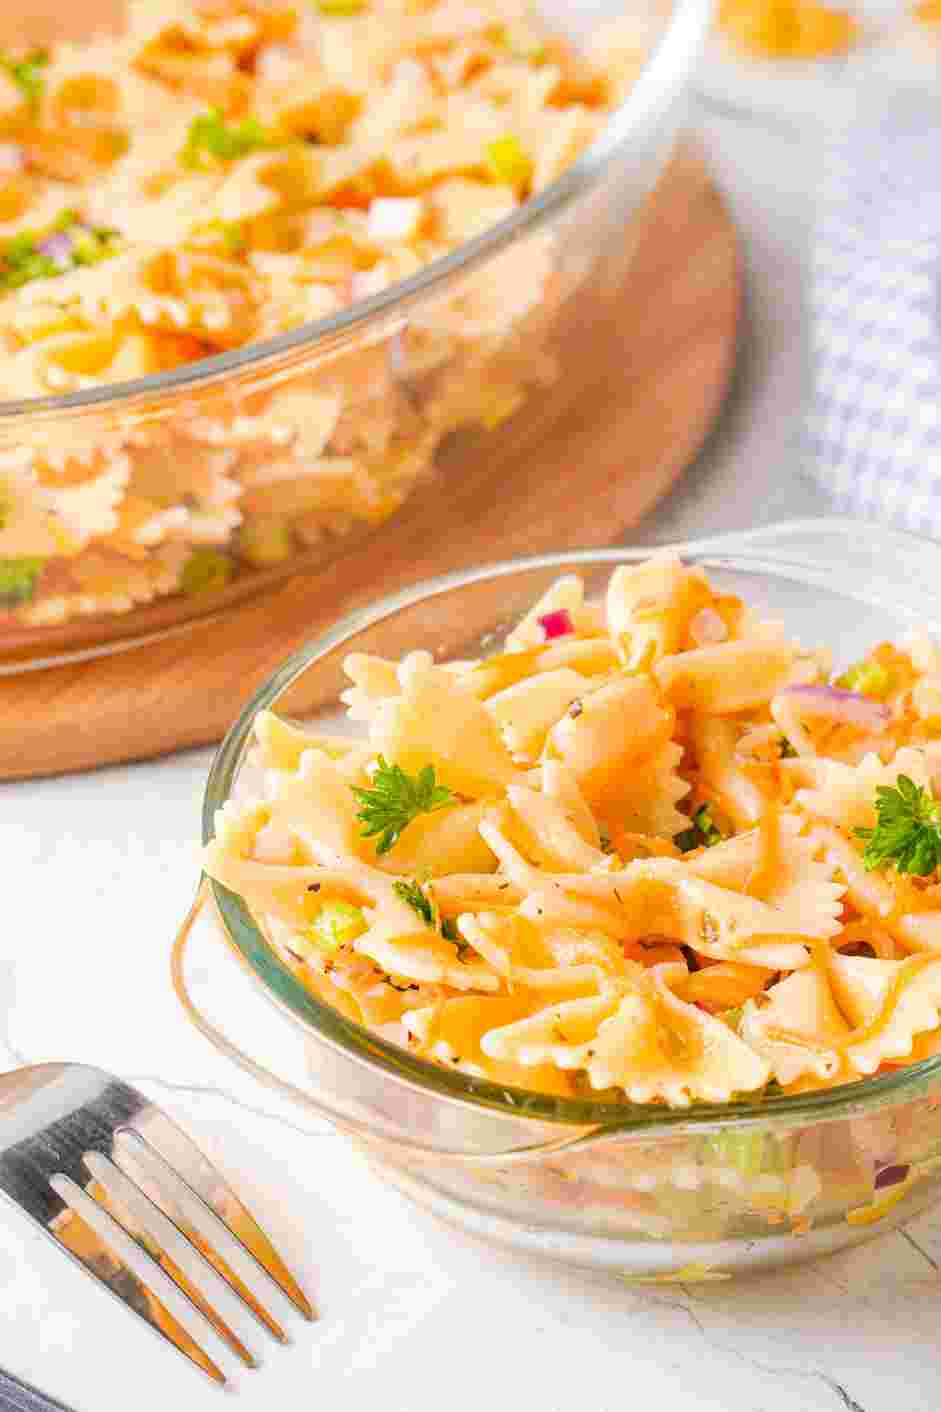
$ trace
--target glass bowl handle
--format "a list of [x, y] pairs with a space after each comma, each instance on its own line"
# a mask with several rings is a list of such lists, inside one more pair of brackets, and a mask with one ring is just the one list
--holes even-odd
[[721, 563], [724, 552], [734, 556], [738, 567], [749, 560], [759, 572], [764, 569], [831, 592], [835, 585], [876, 607], [895, 612], [918, 624], [941, 624], [941, 544], [868, 521], [835, 516], [826, 518], [795, 520], [747, 531], [732, 532], [682, 545], [683, 552]]
[[[384, 1146], [397, 1149], [414, 1158], [473, 1163], [524, 1161], [572, 1147], [596, 1136], [602, 1129], [595, 1127], [566, 1128], [563, 1133], [540, 1141], [516, 1142], [506, 1146], [489, 1146], [481, 1150], [469, 1143], [432, 1145], [416, 1142], [403, 1132], [357, 1120], [256, 1062], [203, 1013], [190, 993], [185, 974], [186, 949], [197, 919], [212, 899], [208, 881], [203, 876], [194, 900], [175, 937], [170, 956], [171, 982], [177, 998], [190, 1022], [215, 1048], [258, 1082], [329, 1123], [346, 1136], [368, 1142], [371, 1147]], [[252, 975], [236, 948], [230, 947], [242, 966]], [[222, 939], [226, 934], [221, 919], [217, 919]]]

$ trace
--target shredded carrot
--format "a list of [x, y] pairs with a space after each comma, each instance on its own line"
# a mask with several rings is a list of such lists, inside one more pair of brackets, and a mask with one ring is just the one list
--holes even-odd
[[782, 858], [781, 847], [780, 815], [777, 806], [769, 803], [759, 822], [758, 828], [760, 847], [759, 859], [749, 876], [745, 889], [746, 894], [759, 899], [765, 899], [772, 890], [780, 875]]

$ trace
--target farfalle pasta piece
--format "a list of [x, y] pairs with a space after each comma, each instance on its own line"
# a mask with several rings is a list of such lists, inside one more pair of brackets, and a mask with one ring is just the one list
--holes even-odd
[[534, 1069], [494, 1058], [483, 1051], [481, 1043], [484, 1034], [509, 1023], [526, 1012], [526, 997], [494, 996], [477, 998], [461, 997], [447, 999], [422, 1009], [410, 1009], [403, 1016], [405, 1028], [417, 1043], [418, 1051], [446, 1064], [499, 1084], [528, 1088], [562, 1096], [572, 1096], [571, 1080], [552, 1065], [542, 1065]]
[[536, 758], [544, 745], [548, 733], [564, 714], [591, 689], [589, 680], [570, 668], [561, 668], [531, 676], [489, 696], [486, 703], [487, 709], [497, 724], [508, 749], [515, 755]]
[[550, 759], [544, 759], [541, 766], [541, 788], [543, 795], [555, 802], [562, 808], [568, 821], [586, 844], [593, 848], [601, 848], [601, 836], [599, 826], [581, 791], [573, 774], [562, 762]]
[[630, 774], [643, 770], [668, 740], [674, 723], [673, 713], [662, 704], [655, 686], [648, 677], [621, 677], [599, 688], [582, 701], [582, 710], [576, 715], [566, 714], [550, 732], [547, 748], [550, 756], [561, 760], [574, 776], [584, 797], [592, 805], [617, 796], [620, 789], [629, 788]]
[[736, 721], [723, 717], [693, 715], [689, 722], [688, 737], [690, 748], [698, 764], [698, 779], [702, 793], [708, 798], [715, 801], [721, 811], [737, 829], [747, 829], [756, 824], [764, 812], [768, 802], [764, 781], [738, 753], [740, 729]]
[[298, 770], [305, 751], [314, 750], [333, 758], [342, 757], [352, 752], [362, 755], [362, 745], [355, 740], [313, 732], [285, 720], [269, 710], [263, 710], [256, 716], [253, 725], [256, 748], [252, 762], [266, 769], [289, 771]]
[[563, 804], [558, 800], [523, 785], [509, 785], [507, 792], [508, 800], [525, 829], [532, 854], [542, 866], [555, 871], [587, 871], [606, 864], [606, 856], [600, 848], [587, 842]]
[[[832, 857], [824, 856], [825, 850], [818, 836], [801, 832], [801, 820], [789, 813], [774, 819], [770, 858], [767, 853], [769, 841], [762, 830], [756, 829], [719, 843], [688, 862], [688, 869], [697, 876], [726, 888], [749, 892], [787, 915], [824, 918], [832, 922], [838, 917], [846, 885], [835, 880], [838, 865]], [[761, 869], [763, 873], [759, 892], [755, 886]]]
[[936, 1030], [941, 1018], [941, 960], [918, 956], [900, 962], [836, 954], [829, 964], [830, 985], [841, 1010], [856, 1026], [845, 1046], [847, 1061], [858, 1074], [875, 1073], [882, 1061], [909, 1057], [915, 1037]]
[[622, 781], [614, 798], [607, 805], [608, 818], [616, 817], [621, 830], [670, 840], [687, 826], [688, 820], [677, 808], [677, 804], [689, 794], [691, 786], [678, 772], [684, 753], [682, 746], [668, 741], [646, 761], [642, 770], [628, 773]]
[[620, 1088], [634, 1102], [668, 1101], [672, 1106], [687, 1106], [692, 1100], [725, 1101], [735, 1092], [748, 1092], [766, 1083], [769, 1067], [724, 1024], [675, 998], [667, 985], [684, 967], [659, 967], [647, 973], [635, 967], [630, 979], [607, 987], [597, 996], [563, 1002], [483, 1036], [483, 1052], [525, 1065], [550, 1063], [564, 1070], [584, 1068], [594, 1089]]
[[487, 807], [486, 803], [476, 802], [455, 805], [416, 818], [406, 826], [393, 846], [376, 860], [377, 866], [390, 873], [424, 877], [438, 870], [448, 873], [486, 873], [496, 868], [496, 859], [481, 835], [479, 827]]
[[793, 679], [797, 657], [795, 648], [782, 633], [769, 626], [749, 637], [694, 649], [663, 658], [652, 669], [666, 700], [676, 708], [718, 715], [727, 715], [761, 707]]
[[797, 789], [794, 803], [812, 815], [836, 825], [851, 835], [856, 828], [873, 828], [876, 823], [875, 801], [879, 787], [894, 787], [899, 775], [907, 775], [918, 787], [931, 789], [930, 769], [923, 751], [903, 746], [887, 765], [877, 755], [869, 754], [856, 766], [825, 758], [803, 758], [787, 763], [788, 774], [808, 787]]
[[742, 1039], [768, 1062], [774, 1078], [784, 1087], [808, 1076], [822, 1081], [835, 1082], [842, 1073], [845, 1063], [840, 1046], [852, 1030], [834, 1000], [826, 975], [815, 966], [788, 976], [769, 988], [763, 1004], [751, 999], [745, 1003], [739, 1031]]
[[370, 724], [370, 739], [377, 752], [411, 773], [432, 763], [440, 784], [472, 799], [501, 793], [519, 774], [496, 726], [483, 704], [459, 687], [451, 676], [423, 660], [407, 661], [400, 671], [401, 695], [381, 700]]
[[621, 1088], [630, 1102], [645, 1103], [664, 1100], [673, 1107], [684, 1107], [695, 1101], [725, 1103], [736, 1093], [748, 1093], [763, 1087], [769, 1078], [768, 1064], [723, 1023], [696, 1006], [686, 1004], [673, 994], [667, 982], [684, 968], [664, 966], [643, 973], [643, 982], [624, 993], [616, 1012], [600, 1024], [586, 1067], [591, 1083], [596, 1089]]
[[621, 566], [611, 575], [606, 596], [606, 614], [609, 633], [619, 646], [625, 664], [631, 671], [643, 666], [649, 670], [653, 663], [682, 649], [691, 617], [710, 602], [712, 596], [702, 571], [686, 567], [676, 555], [659, 555], [635, 567]]

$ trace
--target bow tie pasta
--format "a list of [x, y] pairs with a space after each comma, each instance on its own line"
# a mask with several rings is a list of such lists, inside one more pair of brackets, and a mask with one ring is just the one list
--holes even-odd
[[345, 700], [357, 737], [331, 737], [263, 711], [255, 722], [252, 764], [262, 773], [263, 795], [224, 806], [205, 856], [206, 872], [242, 896], [274, 950], [319, 999], [432, 1061], [505, 1087], [679, 1107], [853, 1082], [941, 1050], [941, 800], [933, 794], [941, 771], [935, 707], [941, 652], [921, 634], [902, 647], [883, 645], [832, 681], [829, 654], [806, 649], [674, 557], [663, 555], [613, 573], [604, 600], [588, 601], [576, 576], [559, 579], [487, 659], [437, 663], [422, 650], [394, 662], [358, 653], [348, 658]]

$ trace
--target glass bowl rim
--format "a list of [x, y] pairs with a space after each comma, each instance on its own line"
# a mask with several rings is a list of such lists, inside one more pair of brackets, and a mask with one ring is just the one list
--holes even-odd
[[450, 280], [480, 267], [489, 257], [543, 225], [594, 186], [614, 156], [688, 77], [704, 46], [716, 0], [674, 0], [670, 15], [630, 94], [612, 112], [599, 138], [557, 179], [495, 225], [448, 254], [430, 262], [413, 275], [368, 298], [356, 301], [338, 314], [305, 323], [296, 329], [168, 370], [121, 382], [23, 400], [0, 400], [0, 426], [35, 417], [48, 418], [60, 412], [91, 410], [126, 410], [126, 404], [162, 394], [183, 394], [222, 382], [227, 375], [253, 371], [292, 353], [300, 355], [316, 345], [409, 309], [424, 296]]
[[[670, 1109], [662, 1105], [601, 1102], [589, 1099], [568, 1099], [508, 1086], [444, 1068], [378, 1036], [327, 1005], [302, 986], [269, 945], [240, 897], [212, 879], [206, 879], [227, 935], [268, 996], [292, 1020], [327, 1045], [398, 1082], [447, 1101], [502, 1113], [506, 1117], [615, 1131], [682, 1130], [694, 1127], [713, 1128], [772, 1121], [804, 1122], [839, 1118], [864, 1109], [915, 1097], [941, 1073], [941, 1054], [903, 1067], [894, 1072], [806, 1094], [773, 1096]], [[208, 775], [203, 801], [202, 834], [204, 845], [213, 837], [215, 812], [226, 801], [250, 743], [252, 722], [259, 710], [268, 708], [310, 666], [365, 629], [410, 606], [494, 578], [543, 569], [567, 569], [637, 561], [666, 546], [715, 567], [775, 575], [811, 586], [785, 557], [770, 569], [770, 551], [724, 548], [737, 539], [747, 545], [747, 532], [676, 544], [560, 552], [520, 557], [426, 579], [355, 610], [291, 655], [247, 701], [219, 747]], [[870, 522], [839, 519], [845, 531], [869, 537], [878, 532]], [[809, 528], [834, 521], [786, 521], [787, 529]], [[917, 536], [893, 532], [894, 542], [925, 545]]]

